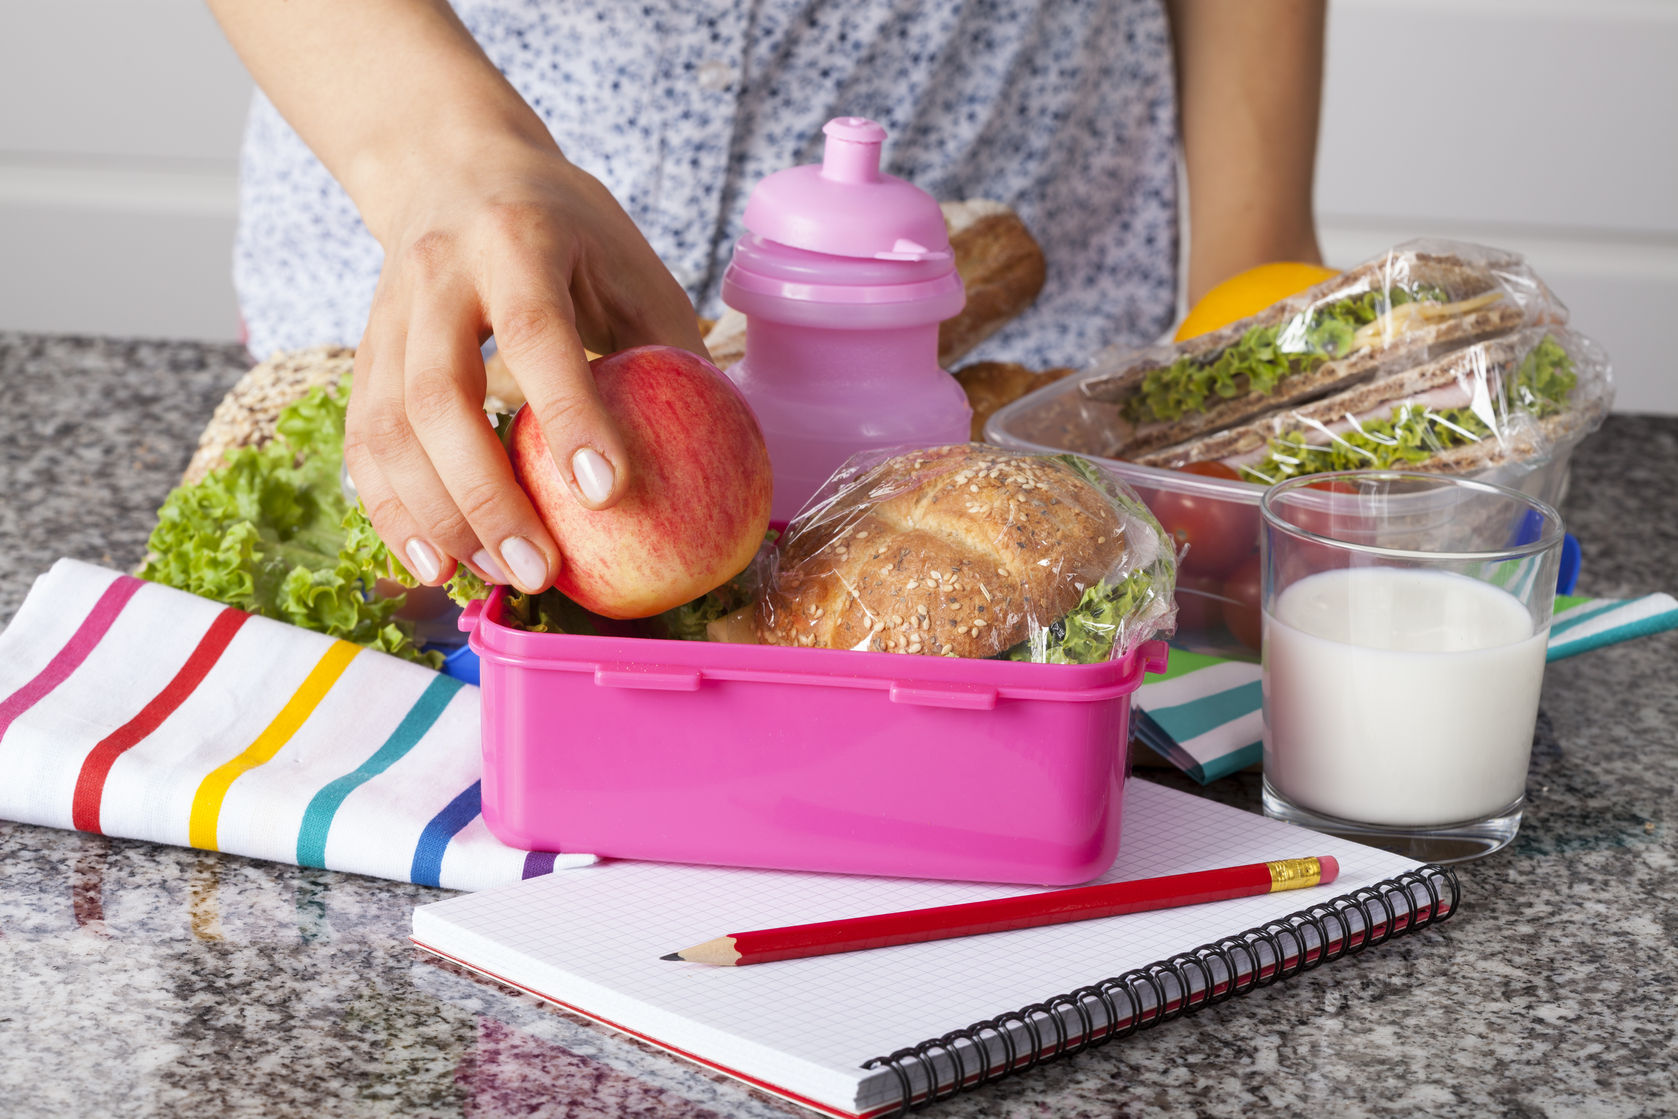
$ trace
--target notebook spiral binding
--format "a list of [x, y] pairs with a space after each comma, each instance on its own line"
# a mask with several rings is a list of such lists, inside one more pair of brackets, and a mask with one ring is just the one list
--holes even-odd
[[1159, 962], [1112, 977], [865, 1062], [864, 1069], [890, 1068], [901, 1092], [894, 1117], [1034, 1066], [1199, 1010], [1449, 917], [1460, 900], [1460, 882], [1450, 867], [1430, 864]]

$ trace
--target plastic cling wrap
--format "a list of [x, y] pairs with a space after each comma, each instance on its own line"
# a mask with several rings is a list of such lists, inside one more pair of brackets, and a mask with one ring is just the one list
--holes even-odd
[[1174, 560], [1169, 540], [1132, 490], [1100, 468], [1074, 455], [1029, 455], [979, 444], [960, 444], [902, 452], [861, 454], [845, 465], [792, 523], [771, 566], [755, 620], [758, 639], [775, 644], [1056, 663], [1092, 663], [1121, 655], [1173, 624]]
[[1081, 398], [1107, 431], [1105, 454], [1151, 465], [1174, 465], [1189, 460], [1176, 449], [1209, 433], [1230, 430], [1265, 415], [1428, 364], [1471, 344], [1541, 325], [1562, 326], [1567, 311], [1518, 255], [1476, 245], [1439, 241], [1409, 242], [1223, 329], [1173, 346], [1103, 354], [1080, 384]]
[[1215, 459], [1234, 469], [1242, 479], [1267, 485], [1298, 475], [1350, 469], [1383, 468], [1472, 474], [1513, 461], [1538, 459], [1576, 442], [1599, 424], [1612, 399], [1610, 372], [1604, 353], [1587, 339], [1562, 327], [1540, 326], [1469, 344], [1444, 356], [1297, 407], [1276, 412], [1244, 427], [1202, 438], [1174, 449], [1165, 466]]

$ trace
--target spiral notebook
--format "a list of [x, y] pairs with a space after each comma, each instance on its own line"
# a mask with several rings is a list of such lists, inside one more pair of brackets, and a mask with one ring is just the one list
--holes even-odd
[[412, 940], [431, 952], [820, 1112], [845, 1117], [893, 1114], [1101, 1041], [1136, 1031], [1443, 919], [1457, 908], [1457, 881], [1450, 872], [1138, 780], [1127, 785], [1120, 856], [1102, 881], [1164, 875], [1292, 857], [1333, 855], [1342, 871], [1333, 885], [1142, 914], [736, 968], [660, 960], [663, 955], [728, 932], [971, 901], [1028, 892], [1020, 887], [611, 861], [422, 906], [414, 912]]

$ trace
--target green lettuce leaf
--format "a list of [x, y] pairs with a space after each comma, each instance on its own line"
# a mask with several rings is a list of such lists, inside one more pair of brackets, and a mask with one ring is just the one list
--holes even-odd
[[1000, 659], [1057, 664], [1094, 664], [1110, 659], [1115, 641], [1122, 636], [1124, 624], [1137, 614], [1148, 598], [1152, 581], [1148, 572], [1138, 569], [1117, 582], [1100, 581], [1085, 590], [1077, 606], [1065, 616], [999, 655]]
[[669, 639], [684, 640], [708, 640], [707, 627], [709, 623], [740, 609], [750, 601], [734, 580], [692, 601], [664, 612], [650, 621], [658, 635]]
[[[1423, 462], [1442, 451], [1480, 441], [1493, 435], [1493, 430], [1469, 407], [1434, 409], [1406, 403], [1396, 406], [1387, 418], [1365, 420], [1356, 428], [1338, 433], [1327, 443], [1312, 443], [1303, 432], [1288, 432], [1269, 440], [1266, 458], [1238, 469], [1245, 479], [1267, 485], [1300, 475], [1340, 470], [1401, 468]], [[1508, 387], [1510, 406], [1540, 419], [1563, 409], [1578, 380], [1574, 361], [1552, 335], [1548, 335], [1520, 361]]]
[[1415, 301], [1448, 302], [1448, 293], [1433, 284], [1374, 290], [1308, 308], [1278, 323], [1251, 327], [1237, 342], [1214, 355], [1186, 356], [1145, 373], [1138, 390], [1121, 405], [1123, 416], [1135, 423], [1174, 421], [1187, 414], [1203, 411], [1211, 398], [1229, 399], [1252, 393], [1270, 395], [1283, 380], [1306, 373], [1347, 352], [1357, 329], [1374, 321], [1392, 307]]
[[[398, 563], [374, 528], [364, 507], [358, 502], [350, 506], [342, 522], [346, 552], [351, 555], [359, 566], [372, 577], [386, 579], [408, 588], [419, 587], [420, 582]], [[487, 597], [492, 587], [464, 565], [458, 565], [455, 574], [443, 586], [453, 602], [459, 605]]]
[[[172, 490], [160, 509], [139, 576], [244, 610], [437, 667], [443, 658], [416, 646], [411, 625], [394, 617], [403, 600], [371, 594], [376, 569], [366, 562], [365, 544], [346, 528], [352, 509], [339, 484], [348, 387], [335, 391], [319, 386], [280, 414], [276, 438], [260, 448], [242, 448], [231, 452], [226, 463], [198, 482]], [[385, 554], [385, 567], [400, 571]]]

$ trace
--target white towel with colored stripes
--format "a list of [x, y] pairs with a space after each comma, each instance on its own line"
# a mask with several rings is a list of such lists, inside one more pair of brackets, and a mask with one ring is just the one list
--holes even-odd
[[[1138, 738], [1203, 784], [1262, 760], [1261, 670], [1259, 664], [1172, 649], [1168, 671], [1162, 676], [1148, 678], [1133, 696], [1133, 729]], [[1659, 593], [1626, 600], [1557, 596], [1546, 656], [1552, 662], [1606, 645], [1678, 627], [1678, 601], [1668, 594]]]
[[192, 847], [459, 889], [477, 889], [595, 860], [592, 855], [535, 853], [509, 848], [490, 835], [480, 813], [479, 689], [402, 660], [79, 561], [62, 560], [38, 578], [14, 620], [0, 634], [0, 818]]

